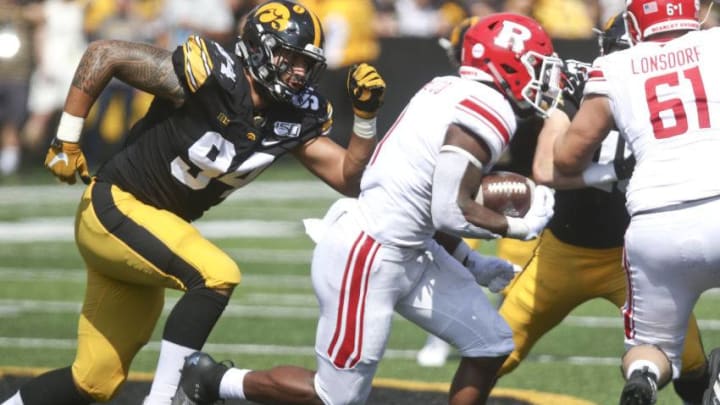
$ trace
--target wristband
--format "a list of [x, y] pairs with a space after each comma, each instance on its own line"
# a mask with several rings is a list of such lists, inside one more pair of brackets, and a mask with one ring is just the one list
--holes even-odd
[[84, 123], [84, 118], [74, 116], [66, 112], [63, 112], [61, 117], [59, 123], [56, 135], [57, 139], [64, 142], [77, 143], [79, 142]]
[[370, 139], [375, 137], [377, 132], [376, 125], [376, 119], [375, 117], [367, 119], [359, 117], [358, 115], [354, 115], [353, 133], [357, 136], [364, 139]]
[[582, 172], [583, 181], [587, 186], [600, 185], [617, 181], [617, 175], [613, 164], [601, 164], [593, 163]]
[[506, 236], [511, 238], [520, 239], [525, 239], [529, 232], [529, 228], [523, 219], [519, 218], [506, 216], [506, 218], [508, 225]]

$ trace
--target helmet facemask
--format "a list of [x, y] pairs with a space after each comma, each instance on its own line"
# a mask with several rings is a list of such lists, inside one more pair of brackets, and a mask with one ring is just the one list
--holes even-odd
[[562, 91], [561, 84], [561, 80], [563, 61], [556, 56], [546, 56], [533, 51], [529, 51], [521, 56], [521, 62], [528, 69], [531, 79], [524, 87], [521, 92], [523, 101], [520, 101], [521, 108], [530, 108], [534, 109], [536, 113], [545, 118], [548, 116], [548, 111], [556, 107], [561, 97]]
[[[284, 44], [271, 33], [248, 30], [241, 40], [236, 44], [236, 52], [240, 54], [253, 79], [261, 85], [274, 100], [285, 102], [290, 102], [292, 98], [306, 87], [314, 85], [326, 67], [325, 59], [321, 49], [308, 46], [315, 49], [298, 49]], [[303, 81], [301, 88], [295, 88], [288, 83], [292, 75], [293, 66], [288, 62], [289, 54], [301, 55], [307, 63], [306, 71], [304, 78], [294, 78]], [[248, 36], [256, 38], [245, 38]]]

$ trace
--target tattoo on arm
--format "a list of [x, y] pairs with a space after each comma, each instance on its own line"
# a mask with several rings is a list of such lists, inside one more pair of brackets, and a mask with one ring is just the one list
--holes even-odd
[[185, 100], [185, 94], [174, 71], [172, 63], [171, 52], [163, 49], [146, 44], [112, 40], [104, 40], [91, 43], [81, 60], [74, 76], [72, 84], [95, 99], [105, 87], [113, 76], [136, 88], [173, 101], [177, 106]]

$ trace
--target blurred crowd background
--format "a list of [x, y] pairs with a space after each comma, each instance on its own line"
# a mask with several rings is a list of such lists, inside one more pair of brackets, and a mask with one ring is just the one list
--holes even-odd
[[[262, 1], [252, 0], [0, 0], [0, 183], [22, 170], [41, 167], [49, 140], [52, 136], [77, 64], [88, 42], [99, 39], [116, 39], [149, 43], [172, 50], [192, 32], [216, 40], [232, 51], [243, 14]], [[376, 62], [388, 82], [389, 98], [386, 102], [394, 106], [383, 112], [391, 121], [394, 112], [412, 95], [412, 88], [447, 66], [436, 39], [447, 35], [453, 26], [468, 16], [504, 11], [529, 15], [539, 21], [553, 38], [565, 43], [576, 41], [583, 46], [594, 40], [592, 27], [601, 27], [608, 18], [624, 8], [625, 0], [299, 0], [322, 18], [325, 31], [328, 68], [319, 86], [334, 104], [336, 113], [336, 133], [348, 132], [351, 118], [350, 106], [346, 99], [344, 82], [347, 68], [358, 61]], [[150, 96], [114, 80], [102, 94], [86, 122], [83, 146], [93, 169], [121, 146], [123, 134], [145, 111], [151, 100]], [[704, 23], [706, 27], [718, 25], [718, 6]], [[706, 3], [700, 15], [705, 17]]]

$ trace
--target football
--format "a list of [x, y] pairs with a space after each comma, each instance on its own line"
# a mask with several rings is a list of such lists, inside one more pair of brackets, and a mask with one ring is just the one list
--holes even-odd
[[535, 187], [535, 183], [527, 177], [514, 172], [502, 171], [493, 171], [484, 176], [482, 180], [481, 187], [477, 194], [475, 201], [496, 212], [513, 217], [522, 217], [529, 211], [532, 201]]

